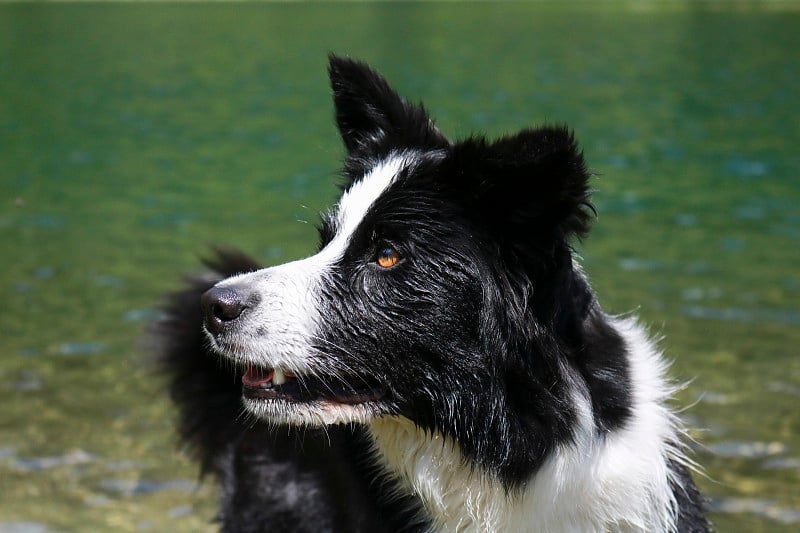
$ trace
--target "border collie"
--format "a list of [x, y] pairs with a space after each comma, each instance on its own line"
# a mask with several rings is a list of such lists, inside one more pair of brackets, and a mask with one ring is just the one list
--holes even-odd
[[306, 531], [365, 532], [397, 531], [442, 532], [701, 532], [710, 530], [681, 440], [684, 432], [666, 402], [672, 391], [662, 354], [635, 319], [604, 313], [576, 261], [571, 242], [587, 233], [593, 218], [586, 165], [570, 129], [554, 126], [527, 129], [493, 141], [477, 135], [455, 143], [442, 134], [422, 107], [400, 97], [379, 74], [363, 63], [331, 55], [329, 69], [338, 127], [346, 148], [343, 192], [337, 204], [321, 219], [319, 252], [308, 258], [265, 269], [241, 253], [223, 249], [207, 263], [215, 274], [192, 280], [186, 291], [173, 295], [159, 330], [165, 344], [160, 358], [170, 376], [171, 393], [180, 410], [181, 436], [221, 486], [220, 528], [226, 532]]

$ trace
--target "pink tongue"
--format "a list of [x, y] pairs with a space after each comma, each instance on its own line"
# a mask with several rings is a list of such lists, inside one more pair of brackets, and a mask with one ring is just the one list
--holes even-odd
[[242, 377], [242, 381], [243, 385], [253, 388], [257, 388], [262, 384], [271, 382], [274, 375], [274, 370], [270, 369], [266, 369], [252, 365], [249, 365], [245, 373]]

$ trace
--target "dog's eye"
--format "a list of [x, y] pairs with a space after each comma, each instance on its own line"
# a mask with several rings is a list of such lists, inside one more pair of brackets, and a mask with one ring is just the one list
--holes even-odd
[[375, 260], [378, 265], [383, 268], [389, 268], [397, 264], [400, 260], [400, 256], [396, 249], [389, 245], [384, 245], [379, 248]]

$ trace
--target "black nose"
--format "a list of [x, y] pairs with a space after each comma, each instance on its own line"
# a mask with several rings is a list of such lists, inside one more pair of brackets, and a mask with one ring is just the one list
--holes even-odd
[[201, 301], [206, 327], [211, 333], [216, 334], [221, 332], [241, 315], [246, 307], [245, 298], [241, 291], [231, 287], [214, 287], [202, 294]]

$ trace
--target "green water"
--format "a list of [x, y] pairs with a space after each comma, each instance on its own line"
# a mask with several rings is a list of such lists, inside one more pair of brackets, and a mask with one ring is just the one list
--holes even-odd
[[458, 137], [477, 129], [495, 135], [545, 121], [570, 123], [596, 173], [598, 224], [581, 248], [585, 266], [607, 309], [618, 312], [635, 309], [660, 335], [677, 377], [691, 382], [678, 398], [699, 442], [695, 455], [709, 475], [698, 480], [711, 499], [719, 531], [796, 531], [800, 524], [800, 160], [800, 14], [790, 5], [778, 10], [716, 5], [711, 9], [652, 4], [646, 9], [505, 5], [247, 5], [0, 5], [0, 460], [0, 532], [107, 531], [213, 531], [215, 489], [210, 482], [196, 486], [196, 468], [176, 448], [171, 407], [141, 348], [142, 329], [155, 316], [159, 294], [176, 286], [182, 272], [197, 269], [197, 257], [215, 243], [233, 243], [273, 264], [312, 252], [315, 215], [335, 198], [335, 172], [342, 154], [332, 121], [325, 67], [328, 50], [351, 54], [377, 65], [405, 95], [425, 101], [443, 129]]

